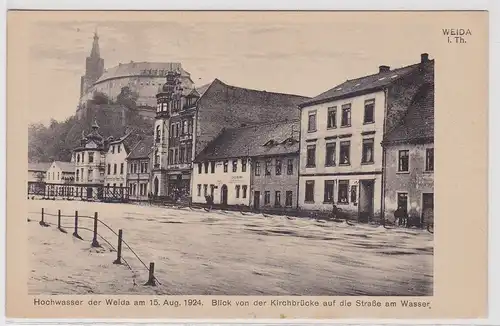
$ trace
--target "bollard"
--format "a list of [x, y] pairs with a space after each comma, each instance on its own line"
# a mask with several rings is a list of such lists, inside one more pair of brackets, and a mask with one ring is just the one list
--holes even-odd
[[73, 236], [78, 239], [83, 240], [78, 234], [78, 211], [75, 211], [75, 220], [74, 231]]
[[156, 281], [154, 275], [154, 263], [152, 262], [150, 262], [149, 275], [148, 281], [143, 285], [148, 286], [156, 286]]
[[94, 223], [93, 234], [92, 247], [101, 247], [98, 241], [97, 240], [97, 232], [98, 214], [99, 213], [95, 212], [94, 217]]
[[123, 237], [122, 229], [119, 229], [118, 234], [118, 238], [117, 255], [117, 259], [112, 263], [115, 264], [122, 264], [121, 260], [122, 246], [122, 235]]
[[59, 231], [63, 233], [67, 233], [67, 231], [62, 228], [61, 223], [61, 210], [58, 210], [58, 227]]
[[42, 208], [41, 215], [41, 219], [39, 223], [42, 226], [47, 227], [49, 226], [46, 222], [45, 224], [44, 217], [44, 208]]

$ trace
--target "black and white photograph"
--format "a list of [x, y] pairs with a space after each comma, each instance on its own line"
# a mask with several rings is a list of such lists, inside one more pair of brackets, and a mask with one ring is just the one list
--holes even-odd
[[[400, 32], [392, 25], [322, 19], [314, 23], [265, 20], [261, 23], [167, 20], [106, 21], [102, 20], [40, 21], [30, 32], [26, 101], [29, 105], [26, 196], [29, 272], [27, 287], [30, 295], [83, 295], [96, 294], [151, 295], [363, 296], [432, 296], [434, 292], [434, 220], [434, 173], [435, 66], [442, 61], [423, 42], [397, 43]], [[405, 31], [405, 39], [421, 39], [419, 28]]]

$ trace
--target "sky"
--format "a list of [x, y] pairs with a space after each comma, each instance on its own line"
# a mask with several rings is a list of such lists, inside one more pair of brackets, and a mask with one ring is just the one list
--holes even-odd
[[263, 13], [251, 13], [231, 19], [212, 18], [209, 13], [190, 17], [184, 13], [172, 14], [153, 18], [136, 16], [132, 19], [115, 18], [111, 19], [93, 19], [89, 16], [82, 16], [81, 20], [53, 18], [40, 20], [33, 23], [29, 31], [28, 52], [30, 77], [29, 122], [49, 123], [50, 119], [63, 120], [75, 113], [79, 97], [80, 77], [85, 71], [85, 59], [90, 53], [94, 30], [98, 30], [101, 55], [107, 68], [132, 61], [179, 62], [188, 71], [197, 86], [205, 84], [217, 78], [230, 85], [262, 90], [302, 95], [313, 97], [349, 79], [376, 73], [379, 65], [388, 65], [394, 68], [419, 62], [421, 52], [429, 52], [432, 59], [431, 49], [421, 47], [426, 35], [425, 18], [412, 23], [404, 19], [391, 19], [391, 13], [344, 15], [337, 13], [333, 15], [324, 14], [314, 19], [285, 14], [269, 16]]

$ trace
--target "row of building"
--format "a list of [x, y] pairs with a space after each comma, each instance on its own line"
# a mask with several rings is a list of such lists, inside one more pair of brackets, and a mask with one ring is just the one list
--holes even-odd
[[397, 208], [426, 222], [433, 220], [434, 122], [434, 63], [425, 52], [415, 64], [395, 69], [382, 65], [376, 73], [348, 80], [313, 98], [294, 95], [252, 90], [228, 85], [217, 79], [205, 86], [188, 88], [183, 84], [181, 71], [171, 70], [166, 75], [166, 81], [158, 93], [154, 128], [149, 138], [135, 141], [133, 135], [126, 135], [120, 139], [104, 138], [94, 123], [91, 133], [82, 136], [81, 144], [74, 150], [71, 163], [54, 162], [47, 172], [45, 181], [57, 183], [69, 166], [73, 167], [73, 183], [84, 185], [102, 185], [126, 191], [131, 200], [145, 200], [149, 198], [188, 198], [194, 203], [207, 203], [207, 197], [213, 199], [214, 204], [246, 206], [261, 210], [281, 210], [330, 211], [334, 204], [348, 214], [356, 215], [360, 220], [378, 219], [382, 216], [392, 219]]

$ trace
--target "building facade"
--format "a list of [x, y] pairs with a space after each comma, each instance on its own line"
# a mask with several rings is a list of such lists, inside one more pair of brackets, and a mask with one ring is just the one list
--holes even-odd
[[46, 175], [46, 183], [55, 184], [72, 184], [75, 179], [75, 164], [72, 162], [54, 161], [51, 165], [47, 170]]
[[384, 136], [395, 128], [405, 116], [412, 101], [428, 77], [428, 72], [433, 70], [433, 61], [428, 59], [428, 54], [422, 54], [420, 63], [392, 70], [387, 66], [379, 66], [379, 73], [347, 81], [300, 105], [301, 111], [301, 126], [299, 196], [299, 205], [301, 209], [315, 211], [331, 211], [334, 204], [348, 215], [364, 222], [380, 218], [383, 214], [383, 179], [384, 153], [381, 144]]
[[192, 190], [194, 203], [206, 203], [206, 195], [212, 195], [215, 204], [246, 206], [255, 210], [278, 211], [284, 211], [296, 208], [298, 173], [298, 144], [299, 120], [261, 124], [225, 130], [196, 157], [193, 172]]
[[127, 175], [127, 186], [129, 190], [129, 200], [143, 201], [148, 200], [151, 192], [150, 182], [151, 176], [151, 157], [153, 142], [153, 138], [151, 137], [137, 143], [127, 157], [127, 164], [128, 168]]
[[126, 187], [127, 181], [127, 157], [129, 153], [129, 148], [127, 145], [126, 141], [130, 134], [125, 135], [125, 136], [115, 140], [111, 138], [108, 142], [107, 150], [105, 158], [106, 168], [104, 183], [107, 187], [120, 188]]
[[[195, 89], [186, 89], [174, 80], [178, 77], [172, 76], [157, 95], [157, 115], [155, 129], [155, 142], [158, 153], [158, 165], [166, 168], [154, 168], [153, 189], [159, 189], [153, 193], [158, 196], [192, 196], [194, 184], [191, 175], [194, 167], [191, 160], [209, 146], [226, 128], [237, 128], [260, 123], [286, 120], [290, 121], [298, 119], [297, 105], [308, 98], [302, 96], [267, 92], [242, 88], [228, 85], [216, 79], [211, 83]], [[158, 188], [154, 187], [158, 181]]]
[[385, 152], [384, 181], [384, 215], [387, 220], [395, 221], [394, 211], [399, 208], [410, 218], [410, 222], [414, 225], [426, 225], [434, 223], [434, 83], [429, 83], [427, 88], [422, 88], [417, 100], [411, 106], [406, 117], [400, 125], [384, 139], [383, 144]]
[[29, 163], [28, 166], [28, 171], [27, 178], [28, 182], [45, 182], [46, 178], [46, 173], [49, 168], [51, 165], [51, 163]]

